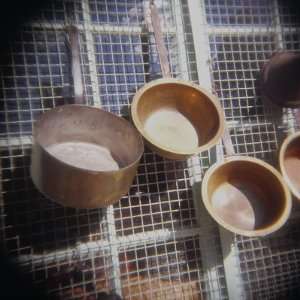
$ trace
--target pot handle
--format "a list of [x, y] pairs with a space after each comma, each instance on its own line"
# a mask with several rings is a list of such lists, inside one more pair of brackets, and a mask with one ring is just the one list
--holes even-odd
[[162, 73], [163, 78], [164, 77], [171, 77], [170, 64], [169, 66], [168, 55], [167, 51], [163, 38], [163, 33], [162, 33], [160, 20], [158, 10], [153, 0], [151, 1], [150, 2], [150, 9], [151, 21], [154, 33], [154, 36], [158, 54], [159, 59]]
[[235, 154], [235, 152], [230, 135], [228, 127], [226, 123], [226, 121], [224, 125], [224, 130], [222, 138], [223, 143], [225, 150], [226, 156], [234, 156]]
[[71, 71], [73, 79], [75, 104], [86, 104], [86, 103], [83, 91], [83, 84], [81, 71], [80, 58], [80, 52], [79, 35], [79, 31], [76, 26], [72, 25], [71, 25], [66, 28], [68, 35], [68, 39], [70, 47], [71, 59]]

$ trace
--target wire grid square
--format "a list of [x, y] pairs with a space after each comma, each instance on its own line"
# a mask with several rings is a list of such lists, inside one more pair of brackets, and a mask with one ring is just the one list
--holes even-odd
[[298, 1], [286, 0], [278, 0], [278, 4], [279, 14], [281, 26], [298, 27], [300, 26], [300, 8], [299, 3], [296, 2]]
[[283, 41], [284, 49], [294, 51], [299, 51], [300, 49], [300, 33], [295, 33], [289, 32], [291, 33], [285, 33], [283, 36]]
[[146, 148], [145, 153], [141, 160], [136, 178], [129, 192], [128, 196], [123, 197], [119, 202], [114, 205], [114, 212], [117, 235], [124, 235], [161, 229], [168, 229], [172, 230], [179, 229], [188, 228], [196, 226], [196, 219], [192, 196], [192, 191], [189, 185], [189, 171], [186, 161], [172, 161], [162, 158]]
[[300, 246], [298, 238], [299, 232], [297, 221], [295, 220], [290, 220], [287, 225], [277, 233], [270, 237], [261, 239], [236, 236], [236, 244], [239, 250], [240, 269], [244, 284], [245, 290], [245, 297], [251, 299], [279, 299], [299, 296], [300, 262]]
[[120, 263], [122, 289], [124, 299], [202, 299], [202, 288], [205, 292], [205, 286], [203, 276], [200, 272], [201, 268], [199, 237], [180, 239], [133, 247], [128, 249], [120, 249], [119, 255]]
[[180, 9], [182, 12], [182, 17], [181, 21], [183, 25], [184, 31], [184, 43], [186, 51], [187, 66], [188, 70], [189, 79], [196, 83], [198, 82], [197, 64], [193, 37], [190, 19], [189, 12], [189, 8], [187, 2], [187, 0], [184, 0], [180, 1], [181, 6]]
[[40, 9], [36, 11], [35, 15], [33, 15], [30, 21], [41, 23], [42, 22], [60, 24], [66, 24], [70, 22], [75, 23], [83, 23], [83, 11], [81, 1], [79, 0], [67, 1], [69, 0], [52, 0], [44, 3], [40, 5]]
[[4, 243], [7, 251], [12, 255], [22, 255], [45, 254], [53, 251], [66, 250], [75, 247], [77, 243], [81, 243], [103, 239], [107, 233], [107, 224], [105, 212], [99, 209], [92, 210], [65, 208], [42, 196], [34, 187], [29, 174], [31, 146], [27, 144], [27, 147], [8, 146], [8, 148], [0, 150], [2, 161], [1, 172], [2, 196], [3, 202], [1, 207], [3, 218]]
[[[0, 101], [2, 108], [0, 121], [1, 135], [2, 139], [0, 152], [1, 160], [2, 207], [3, 225], [3, 238], [8, 251], [14, 255], [41, 253], [72, 247], [79, 241], [84, 242], [102, 239], [106, 230], [104, 213], [100, 210], [89, 211], [64, 208], [46, 199], [36, 191], [31, 181], [29, 172], [31, 149], [31, 136], [33, 122], [44, 112], [56, 106], [72, 102], [73, 92], [73, 83], [70, 77], [70, 56], [66, 44], [64, 31], [59, 31], [53, 28], [47, 29], [40, 27], [27, 26], [20, 30], [1, 63], [1, 73], [2, 93]], [[89, 71], [86, 46], [84, 36], [81, 35], [80, 41], [81, 47], [81, 62], [83, 73], [83, 79], [87, 101], [91, 102], [91, 81]]]
[[261, 69], [266, 61], [272, 54], [276, 47], [275, 41], [273, 36], [269, 34], [243, 34], [220, 35], [209, 35], [212, 63], [212, 75], [214, 82], [214, 87], [219, 96], [225, 113], [226, 119], [229, 123], [231, 128], [231, 137], [237, 153], [252, 155], [266, 160], [272, 163], [278, 144], [278, 140], [277, 125], [281, 125], [281, 118], [275, 119], [273, 108], [269, 104], [262, 101], [260, 93], [260, 75]]
[[[94, 37], [96, 61], [97, 73], [102, 107], [111, 112], [128, 117], [128, 113], [129, 106], [136, 91], [148, 81], [154, 78], [161, 77], [161, 72], [153, 36], [148, 40], [148, 34], [104, 34], [100, 35], [96, 34]], [[176, 70], [176, 63], [178, 59], [176, 52], [176, 40], [174, 35], [166, 35], [166, 42], [171, 53], [169, 56], [173, 71], [174, 76], [178, 75], [179, 70]]]
[[68, 254], [65, 254], [61, 257], [55, 257], [49, 258], [46, 262], [44, 259], [38, 260], [33, 264], [22, 264], [22, 271], [28, 275], [34, 283], [34, 287], [42, 292], [47, 299], [83, 299], [84, 296], [86, 299], [93, 300], [102, 299], [103, 293], [107, 293], [113, 289], [112, 279], [113, 277], [112, 273], [113, 267], [109, 249], [103, 248], [90, 248], [89, 252], [77, 254], [76, 252]]
[[212, 25], [227, 26], [262, 26], [271, 25], [272, 19], [270, 13], [272, 9], [269, 0], [241, 0], [215, 0], [217, 1], [204, 0], [207, 23]]
[[1, 136], [20, 136], [32, 133], [32, 122], [37, 119], [40, 113], [57, 105], [63, 104], [64, 100], [62, 96], [64, 87], [69, 85], [68, 69], [66, 67], [68, 60], [66, 53], [62, 35], [60, 33], [51, 31], [34, 31], [28, 28], [19, 33], [15, 41], [11, 45], [1, 63], [1, 79], [2, 96], [0, 101], [4, 109], [1, 113]]
[[[261, 99], [258, 79], [260, 70], [265, 62], [275, 50], [281, 47], [278, 43], [282, 42], [283, 48], [289, 50], [299, 50], [299, 36], [293, 27], [296, 23], [293, 15], [289, 20], [284, 14], [294, 13], [285, 9], [289, 4], [278, 1], [278, 12], [275, 11], [276, 3], [272, 2], [261, 2], [269, 6], [267, 19], [271, 20], [269, 29], [261, 27], [257, 29], [248, 27], [246, 32], [231, 27], [228, 34], [223, 26], [224, 34], [211, 34], [209, 40], [211, 49], [213, 82], [222, 102], [231, 132], [231, 136], [237, 153], [252, 155], [272, 163], [276, 163], [278, 148], [282, 139], [287, 133], [288, 128], [284, 122], [288, 119], [293, 118], [293, 113], [287, 109], [276, 109]], [[282, 230], [268, 238], [249, 238], [235, 235], [235, 243], [244, 291], [243, 299], [285, 299], [290, 297], [295, 298], [299, 297], [299, 246], [295, 236], [297, 232], [297, 215]], [[276, 12], [278, 13], [281, 29], [275, 28]], [[222, 16], [221, 10], [216, 3], [220, 20]], [[236, 17], [242, 19], [246, 16], [242, 13]], [[218, 20], [214, 23], [210, 21], [210, 25], [219, 25]], [[299, 207], [295, 204], [293, 210], [298, 211]], [[230, 1], [230, 6], [235, 6], [234, 2]], [[250, 2], [255, 5], [255, 1]], [[257, 18], [261, 17], [260, 13]]]
[[[165, 228], [175, 228], [195, 225], [195, 214], [192, 202], [192, 192], [188, 184], [189, 176], [187, 162], [172, 162], [163, 159], [146, 149], [140, 164], [137, 176], [131, 188], [128, 196], [123, 197], [121, 201], [114, 206], [117, 234], [125, 235]], [[111, 112], [127, 117], [129, 113], [129, 106], [136, 91], [148, 81], [161, 76], [161, 72], [153, 34], [128, 34], [124, 33], [102, 34], [94, 34], [94, 44], [101, 102], [103, 108]], [[179, 76], [178, 61], [178, 52], [176, 35], [166, 33], [165, 38], [174, 77]]]
[[[145, 7], [149, 2], [142, 0], [125, 0], [119, 1], [97, 0], [89, 0], [89, 8], [91, 12], [91, 19], [92, 23], [97, 24], [106, 24], [122, 26], [139, 26], [143, 23], [144, 19], [144, 13]], [[160, 0], [155, 2], [156, 5], [161, 16], [161, 22], [162, 28], [171, 28], [175, 26], [174, 14], [172, 5], [173, 5], [172, 1], [162, 1]]]
[[[2, 57], [0, 68], [1, 76], [1, 90], [0, 101], [2, 109], [0, 113], [0, 137], [8, 137], [30, 135], [32, 131], [32, 123], [37, 120], [41, 113], [54, 107], [72, 102], [73, 93], [71, 76], [70, 71], [70, 56], [65, 42], [66, 37], [64, 32], [55, 30], [35, 29], [31, 27], [26, 27], [19, 32], [14, 42], [11, 42], [10, 47], [5, 56]], [[83, 79], [85, 86], [85, 93], [90, 101], [91, 89], [91, 81], [87, 64], [85, 41], [82, 39], [82, 54], [81, 54], [83, 74]]]

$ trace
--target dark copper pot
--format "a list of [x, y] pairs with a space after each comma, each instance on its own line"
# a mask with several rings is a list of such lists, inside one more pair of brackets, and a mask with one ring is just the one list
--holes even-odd
[[278, 52], [272, 56], [270, 60], [266, 63], [262, 71], [261, 78], [261, 84], [262, 92], [263, 96], [272, 102], [282, 107], [286, 107], [295, 108], [300, 106], [300, 53], [288, 52]]

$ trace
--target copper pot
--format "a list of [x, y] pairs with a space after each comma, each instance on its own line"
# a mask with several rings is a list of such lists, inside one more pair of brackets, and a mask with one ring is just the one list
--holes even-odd
[[225, 159], [223, 163], [217, 163], [208, 170], [205, 175], [202, 184], [202, 198], [206, 208], [213, 218], [223, 227], [232, 232], [246, 236], [264, 236], [274, 232], [284, 225], [290, 215], [291, 207], [291, 197], [288, 189], [284, 182], [280, 173], [273, 167], [259, 159], [249, 157], [233, 156]]
[[105, 207], [117, 201], [128, 192], [134, 178], [143, 150], [143, 142], [141, 137], [134, 127], [126, 120], [100, 109], [78, 105], [63, 105], [43, 114], [34, 127], [34, 141], [32, 153], [31, 176], [38, 190], [51, 199], [66, 206], [81, 208]]
[[153, 27], [154, 35], [163, 78], [148, 83], [138, 90], [133, 99], [131, 107], [131, 113], [134, 124], [145, 140], [147, 144], [153, 151], [162, 156], [171, 159], [185, 159], [193, 155], [206, 150], [215, 145], [220, 139], [222, 135], [224, 126], [224, 117], [220, 106], [215, 96], [197, 85], [186, 81], [171, 78], [171, 72], [168, 58], [168, 54], [164, 43], [162, 30], [161, 30], [159, 14], [154, 2], [150, 2], [150, 15], [152, 22], [149, 27]]
[[300, 132], [297, 132], [290, 135], [286, 138], [281, 146], [279, 154], [279, 163], [281, 172], [288, 186], [295, 197], [300, 201]]
[[72, 57], [72, 70], [75, 93], [75, 104], [57, 107], [45, 113], [41, 117], [34, 125], [34, 140], [31, 159], [31, 177], [39, 191], [51, 199], [63, 205], [78, 208], [86, 208], [105, 207], [117, 201], [128, 192], [137, 170], [138, 164], [143, 152], [143, 141], [137, 130], [126, 120], [98, 108], [79, 105], [85, 102], [80, 68], [79, 35], [78, 30], [72, 25], [69, 29], [70, 45]]
[[224, 127], [224, 117], [220, 106], [215, 96], [196, 85], [185, 81], [169, 78], [164, 78], [150, 82], [144, 86], [135, 94], [131, 108], [132, 118], [136, 127], [143, 136], [146, 142], [151, 149], [160, 155], [172, 159], [184, 159], [203, 151], [207, 150], [218, 142], [222, 135]]

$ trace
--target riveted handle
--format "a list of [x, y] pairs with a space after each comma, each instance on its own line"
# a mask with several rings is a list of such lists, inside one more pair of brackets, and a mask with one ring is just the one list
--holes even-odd
[[71, 58], [72, 75], [73, 79], [74, 89], [75, 104], [86, 104], [85, 98], [83, 92], [83, 84], [81, 71], [80, 58], [79, 32], [79, 31], [76, 26], [72, 25], [71, 25], [66, 28], [67, 30], [70, 48]]

